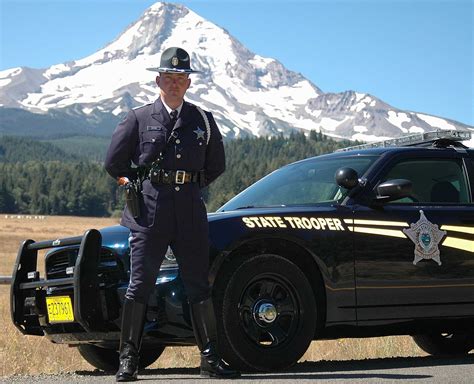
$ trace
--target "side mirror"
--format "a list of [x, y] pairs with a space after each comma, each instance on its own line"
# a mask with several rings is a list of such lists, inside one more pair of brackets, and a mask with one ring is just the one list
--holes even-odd
[[412, 192], [412, 183], [410, 180], [402, 179], [393, 179], [382, 183], [376, 187], [377, 193], [377, 200], [382, 201], [391, 201], [400, 199], [405, 197], [409, 197]]
[[359, 185], [359, 178], [357, 173], [358, 172], [353, 169], [349, 167], [344, 167], [338, 169], [335, 174], [335, 180], [338, 185], [349, 190]]

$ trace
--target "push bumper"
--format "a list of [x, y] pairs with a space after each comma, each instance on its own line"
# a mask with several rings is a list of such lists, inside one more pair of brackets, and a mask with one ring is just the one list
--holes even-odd
[[[73, 287], [73, 300], [74, 322], [87, 332], [98, 332], [105, 331], [101, 299], [99, 294], [98, 267], [102, 240], [100, 232], [94, 229], [89, 229], [83, 236], [39, 242], [31, 240], [25, 240], [20, 247], [12, 276], [10, 300], [12, 321], [23, 334], [38, 335], [43, 335], [44, 321], [39, 321], [45, 314], [44, 301], [48, 288]], [[40, 279], [37, 270], [38, 251], [59, 246], [72, 246], [80, 245], [72, 277], [56, 279]]]

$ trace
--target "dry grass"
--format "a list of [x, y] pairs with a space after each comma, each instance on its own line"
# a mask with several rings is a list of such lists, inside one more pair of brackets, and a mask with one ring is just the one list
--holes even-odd
[[[9, 286], [0, 286], [0, 324], [4, 325], [0, 337], [0, 377], [16, 374], [58, 373], [79, 370], [94, 370], [91, 366], [83, 360], [75, 348], [70, 348], [65, 345], [57, 345], [53, 344], [42, 337], [30, 336], [23, 336], [13, 325], [10, 318], [9, 297]], [[23, 239], [32, 239], [37, 241], [63, 237], [76, 236], [91, 228], [99, 228], [117, 223], [118, 219], [71, 217], [53, 217], [47, 216], [43, 219], [8, 218], [0, 214], [0, 275], [11, 275], [18, 248]], [[314, 342], [300, 361], [339, 360], [360, 359], [397, 356], [425, 356], [415, 345], [409, 337], [386, 337], [384, 338], [354, 339], [344, 339]], [[152, 367], [196, 367], [198, 363], [198, 356], [196, 347], [168, 347], [160, 358]]]

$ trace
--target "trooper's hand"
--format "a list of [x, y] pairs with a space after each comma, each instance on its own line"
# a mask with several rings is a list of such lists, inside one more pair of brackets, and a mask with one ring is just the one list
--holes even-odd
[[117, 180], [117, 182], [119, 186], [124, 186], [131, 182], [130, 181], [127, 177], [119, 177]]

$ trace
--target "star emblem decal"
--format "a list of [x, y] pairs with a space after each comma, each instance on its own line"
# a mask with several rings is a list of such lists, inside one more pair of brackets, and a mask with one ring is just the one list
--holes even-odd
[[440, 265], [442, 264], [440, 258], [440, 252], [438, 246], [440, 242], [446, 234], [446, 231], [439, 230], [438, 225], [431, 223], [426, 217], [422, 209], [420, 212], [420, 218], [416, 223], [412, 223], [408, 229], [403, 229], [403, 232], [414, 242], [415, 246], [414, 255], [415, 255], [413, 263], [415, 266], [421, 259], [431, 259], [435, 261]]
[[200, 139], [204, 140], [206, 138], [204, 137], [205, 131], [203, 130], [198, 126], [196, 130], [192, 131], [197, 135], [196, 139], [198, 140]]

